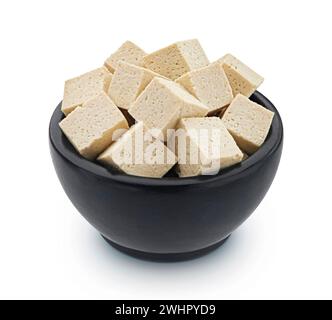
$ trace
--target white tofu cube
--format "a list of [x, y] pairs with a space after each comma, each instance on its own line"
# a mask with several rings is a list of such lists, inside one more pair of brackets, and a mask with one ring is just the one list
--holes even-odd
[[227, 54], [218, 61], [224, 69], [229, 81], [232, 88], [234, 97], [239, 93], [249, 97], [253, 94], [256, 89], [261, 85], [264, 80], [260, 75], [255, 72], [242, 62], [230, 54]]
[[112, 74], [118, 67], [120, 61], [125, 62], [136, 65], [141, 65], [142, 60], [145, 55], [146, 57], [146, 53], [143, 50], [133, 43], [129, 41], [127, 41], [121, 45], [119, 49], [115, 52], [105, 61], [105, 65]]
[[207, 107], [181, 87], [181, 86], [169, 80], [157, 77], [155, 77], [131, 106], [129, 110], [130, 115], [137, 121], [143, 121], [146, 126], [150, 129], [158, 129], [164, 135], [154, 135], [154, 136], [163, 140], [166, 139], [167, 129], [173, 129], [180, 118], [184, 117], [205, 116], [209, 111]]
[[145, 88], [151, 81], [155, 76], [161, 76], [156, 73], [150, 70], [137, 66], [123, 62], [119, 62], [118, 67], [115, 72], [113, 76], [108, 92], [109, 95], [118, 107], [128, 110], [130, 105]]
[[220, 169], [228, 167], [242, 161], [243, 155], [241, 151], [219, 117], [207, 117], [205, 118], [185, 118], [180, 120], [176, 134], [173, 138], [175, 142], [168, 146], [174, 151], [178, 158], [178, 173], [180, 177], [185, 177], [201, 175], [209, 175], [218, 173]]
[[175, 81], [180, 84], [193, 95], [203, 103], [209, 108], [209, 114], [220, 110], [224, 107], [230, 104], [233, 98], [232, 89], [230, 85], [227, 77], [222, 67], [219, 63], [215, 63], [205, 67], [186, 73]]
[[134, 125], [113, 144], [99, 156], [98, 160], [105, 165], [112, 166], [129, 175], [154, 178], [161, 178], [176, 164], [176, 157], [173, 152], [166, 147], [161, 141], [152, 137], [141, 121]]
[[193, 40], [181, 41], [155, 52], [148, 55], [143, 58], [143, 66], [147, 68], [172, 80], [176, 79], [188, 72], [199, 68], [207, 66], [209, 62], [198, 40], [194, 39]]
[[107, 91], [110, 84], [112, 78], [112, 74], [104, 67], [88, 72], [78, 77], [65, 81], [64, 95], [61, 109], [64, 114], [67, 115], [71, 112], [77, 107], [91, 99], [97, 96], [101, 93]]
[[78, 107], [59, 123], [61, 129], [68, 139], [79, 153], [84, 157], [91, 160], [94, 159], [112, 143], [114, 139], [116, 140], [120, 134], [121, 129], [128, 129], [128, 124], [124, 116], [111, 100], [106, 93], [101, 93], [100, 95], [84, 103], [82, 107]]
[[232, 135], [240, 148], [250, 155], [256, 151], [264, 142], [267, 136], [272, 123], [274, 113], [260, 105], [250, 100], [246, 97], [240, 94], [238, 94], [222, 116], [222, 120], [226, 127]]

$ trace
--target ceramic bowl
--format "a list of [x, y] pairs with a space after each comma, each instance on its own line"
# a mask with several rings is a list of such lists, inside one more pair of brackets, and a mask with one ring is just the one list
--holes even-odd
[[255, 92], [250, 99], [276, 113], [267, 139], [258, 151], [240, 164], [224, 170], [213, 176], [202, 176], [187, 178], [181, 178], [169, 176], [161, 179], [146, 178], [131, 176], [111, 171], [97, 163], [86, 160], [77, 153], [57, 125], [63, 117], [60, 104], [55, 110], [50, 121], [49, 134], [51, 155], [56, 172], [66, 194], [80, 213], [105, 239], [109, 244], [126, 253], [138, 257], [152, 260], [167, 261], [184, 260], [200, 256], [220, 246], [255, 210], [266, 194], [276, 174], [282, 152], [283, 136], [283, 127], [279, 113], [272, 103], [259, 92]]

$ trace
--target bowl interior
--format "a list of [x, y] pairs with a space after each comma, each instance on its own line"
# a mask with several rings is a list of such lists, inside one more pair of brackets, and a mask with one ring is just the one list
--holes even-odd
[[57, 107], [54, 112], [51, 119], [49, 131], [50, 137], [50, 142], [61, 155], [76, 166], [102, 177], [125, 183], [161, 186], [177, 185], [186, 185], [202, 183], [219, 179], [227, 179], [246, 170], [250, 167], [262, 161], [270, 155], [279, 145], [282, 141], [283, 133], [283, 128], [281, 119], [277, 110], [271, 102], [262, 94], [257, 91], [249, 98], [253, 101], [267, 108], [275, 113], [269, 133], [263, 145], [252, 155], [247, 159], [238, 164], [222, 170], [217, 174], [184, 178], [179, 178], [171, 173], [161, 179], [140, 177], [128, 175], [122, 173], [100, 165], [98, 162], [90, 161], [80, 156], [62, 132], [58, 124], [64, 117], [61, 111], [61, 102]]

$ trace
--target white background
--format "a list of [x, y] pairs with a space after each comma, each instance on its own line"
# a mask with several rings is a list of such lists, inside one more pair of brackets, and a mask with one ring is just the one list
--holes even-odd
[[[331, 1], [208, 1], [153, 1], [149, 0], [129, 1], [23, 1], [11, 0], [0, 3], [0, 72], [1, 134], [0, 267], [0, 299], [24, 298], [145, 299], [210, 298], [219, 299], [332, 298], [332, 233], [331, 182], [332, 94]], [[201, 259], [175, 264], [160, 264], [141, 261], [126, 256], [109, 247], [79, 214], [65, 195], [55, 174], [48, 150], [48, 123], [53, 110], [62, 97], [64, 80], [98, 67], [125, 40], [130, 39], [149, 52], [176, 41], [198, 37], [211, 60], [215, 60], [227, 52], [231, 52], [250, 65], [266, 79], [260, 90], [272, 100], [281, 113], [285, 128], [284, 152], [277, 176], [267, 196], [253, 215], [233, 235], [224, 247]]]

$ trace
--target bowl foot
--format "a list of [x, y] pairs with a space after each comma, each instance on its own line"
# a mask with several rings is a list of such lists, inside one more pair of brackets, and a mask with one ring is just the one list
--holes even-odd
[[174, 253], [164, 254], [145, 252], [132, 249], [119, 245], [108, 239], [102, 235], [102, 236], [106, 242], [119, 251], [136, 258], [149, 261], [160, 262], [176, 262], [189, 260], [198, 258], [207, 254], [216, 249], [225, 243], [229, 239], [230, 235], [217, 243], [202, 249], [196, 251], [179, 253]]

